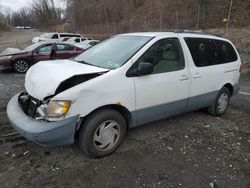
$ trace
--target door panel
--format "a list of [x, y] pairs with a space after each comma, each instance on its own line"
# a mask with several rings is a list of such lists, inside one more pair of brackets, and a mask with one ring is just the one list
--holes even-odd
[[178, 38], [169, 38], [165, 39], [161, 39], [154, 44], [138, 59], [136, 63], [138, 64], [141, 62], [148, 62], [153, 64], [154, 70], [152, 74], [144, 76], [139, 77], [135, 77], [136, 103], [136, 117], [138, 125], [175, 115], [184, 112], [187, 105], [190, 86], [190, 78], [188, 69], [185, 65], [184, 57], [180, 42]]
[[[227, 67], [231, 67], [232, 63], [226, 63], [230, 61], [227, 56], [223, 56], [219, 51], [223, 49], [218, 49], [216, 46], [216, 40], [207, 38], [185, 38], [188, 48], [190, 52], [190, 65], [191, 81], [192, 83], [190, 93], [190, 97], [187, 110], [192, 110], [201, 108], [205, 108], [213, 103], [216, 97], [218, 92], [221, 88], [231, 78], [228, 78], [228, 74], [225, 74], [225, 70], [227, 70]], [[232, 56], [232, 61], [235, 61], [234, 56]]]
[[51, 56], [51, 53], [53, 45], [51, 44], [47, 44], [45, 45], [40, 47], [37, 51], [33, 53], [32, 60], [33, 58], [33, 63], [37, 63], [37, 62], [46, 60], [50, 60]]
[[56, 50], [56, 58], [59, 59], [67, 59], [73, 57], [75, 54], [75, 46], [72, 46], [68, 44], [57, 44], [56, 47], [57, 45]]

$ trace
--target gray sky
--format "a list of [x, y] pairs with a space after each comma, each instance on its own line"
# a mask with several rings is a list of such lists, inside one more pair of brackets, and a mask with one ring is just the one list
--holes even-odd
[[14, 11], [19, 10], [21, 8], [25, 7], [29, 7], [32, 0], [0, 0], [0, 4], [2, 7], [3, 8], [8, 7], [6, 8], [10, 8]]
[[[26, 7], [30, 7], [31, 5], [32, 0], [0, 0], [0, 4], [2, 8], [10, 8], [14, 11], [16, 11], [20, 9], [21, 8]], [[63, 7], [64, 4], [59, 1], [61, 0], [55, 0], [55, 5], [58, 7]]]

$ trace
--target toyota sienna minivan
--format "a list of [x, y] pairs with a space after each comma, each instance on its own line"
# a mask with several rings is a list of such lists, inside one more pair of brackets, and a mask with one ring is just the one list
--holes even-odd
[[112, 37], [100, 43], [70, 60], [58, 60], [41, 62], [31, 67], [26, 74], [25, 83], [25, 91], [17, 94], [10, 101], [7, 108], [8, 117], [12, 126], [23, 136], [39, 145], [47, 147], [71, 144], [77, 139], [82, 151], [90, 157], [101, 157], [111, 154], [118, 148], [128, 129], [150, 122], [190, 111], [206, 108], [211, 115], [220, 116], [224, 114], [232, 97], [239, 91], [239, 83], [241, 68], [241, 60], [234, 46], [229, 40], [210, 34], [195, 32], [177, 31], [175, 32], [152, 32], [121, 34]]

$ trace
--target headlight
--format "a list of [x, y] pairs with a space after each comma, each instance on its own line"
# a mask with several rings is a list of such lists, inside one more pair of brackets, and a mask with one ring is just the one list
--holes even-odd
[[1, 55], [0, 60], [7, 60], [11, 58], [13, 56], [2, 56]]
[[71, 105], [71, 101], [50, 101], [50, 102], [47, 109], [47, 114], [46, 112], [47, 117], [49, 117], [53, 118], [65, 116], [68, 111], [69, 111]]

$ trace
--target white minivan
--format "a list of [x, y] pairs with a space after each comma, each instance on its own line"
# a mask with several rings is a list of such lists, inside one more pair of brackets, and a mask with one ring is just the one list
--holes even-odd
[[102, 157], [110, 154], [118, 148], [128, 129], [150, 122], [194, 110], [207, 108], [209, 113], [216, 116], [224, 114], [229, 104], [230, 98], [239, 92], [239, 83], [241, 68], [241, 60], [233, 44], [228, 40], [211, 34], [181, 31], [174, 32], [152, 32], [121, 34], [110, 38], [100, 43], [72, 59], [66, 60], [43, 61], [31, 67], [26, 74], [25, 83], [25, 91], [14, 96], [10, 101], [7, 108], [8, 117], [13, 127], [23, 136], [42, 146], [55, 146], [71, 144], [77, 139], [81, 149], [88, 155], [92, 157]]

